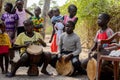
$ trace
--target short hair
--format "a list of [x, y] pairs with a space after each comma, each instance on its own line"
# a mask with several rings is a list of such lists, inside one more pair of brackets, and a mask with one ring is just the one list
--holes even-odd
[[75, 23], [73, 21], [69, 21], [66, 23], [68, 23], [73, 27], [75, 28]]
[[37, 9], [41, 10], [42, 9], [38, 6], [37, 6], [33, 9]]
[[55, 7], [53, 8], [53, 12], [56, 11], [60, 12], [59, 8]]
[[23, 22], [24, 25], [29, 24], [33, 25], [33, 21], [30, 19], [28, 19]]
[[101, 13], [101, 14], [104, 18], [105, 19], [109, 21], [110, 19], [110, 15], [106, 13]]
[[74, 7], [76, 10], [77, 12], [77, 8], [74, 4], [70, 4], [68, 7], [68, 9], [69, 11], [71, 7]]
[[5, 4], [10, 7], [11, 10], [13, 8], [13, 4], [9, 2], [8, 2]]

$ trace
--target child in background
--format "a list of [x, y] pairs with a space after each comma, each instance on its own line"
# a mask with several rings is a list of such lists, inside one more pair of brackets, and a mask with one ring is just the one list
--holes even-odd
[[[17, 31], [17, 35], [21, 33], [22, 32], [24, 32], [24, 27], [23, 23], [27, 18], [27, 14], [26, 13], [30, 14], [32, 16], [34, 15], [26, 9], [23, 8], [24, 2], [24, 0], [17, 0], [15, 5], [13, 9], [12, 10], [13, 13], [15, 10], [16, 14], [18, 14], [19, 17]], [[17, 8], [17, 9], [14, 8], [18, 7]]]
[[[57, 52], [58, 51], [58, 45], [57, 45], [58, 43], [57, 43], [57, 33], [56, 32], [58, 31], [58, 24], [59, 24], [59, 28], [61, 26], [61, 30], [63, 30], [64, 27], [64, 25], [59, 21], [62, 20], [63, 17], [60, 15], [60, 12], [58, 8], [55, 8], [53, 9], [53, 14], [54, 16], [51, 18], [52, 24], [53, 24], [53, 32], [52, 32], [51, 39], [49, 40], [50, 44], [52, 42], [52, 44], [51, 44], [51, 52]], [[59, 23], [58, 22], [59, 22]], [[57, 24], [56, 23], [57, 23]], [[60, 23], [60, 24], [59, 23]]]
[[54, 28], [55, 28], [56, 36], [56, 41], [58, 47], [59, 43], [59, 42], [61, 34], [65, 31], [64, 30], [63, 18], [62, 18], [58, 19], [58, 20], [55, 25]]
[[63, 20], [64, 26], [68, 21], [72, 21], [76, 24], [78, 20], [78, 17], [75, 16], [77, 12], [77, 7], [73, 4], [72, 4], [68, 6], [68, 11], [69, 15], [65, 15], [64, 18], [64, 22]]
[[[2, 70], [2, 73], [7, 73], [8, 71], [9, 57], [8, 59], [9, 48], [11, 48], [10, 38], [9, 37], [7, 33], [5, 33], [5, 25], [2, 23], [0, 23], [0, 66]], [[3, 62], [3, 58], [5, 58], [5, 68], [4, 70]]]
[[43, 36], [43, 32], [44, 34], [43, 29], [43, 21], [44, 21], [42, 17], [40, 17], [41, 12], [41, 8], [40, 7], [36, 7], [34, 11], [34, 17], [33, 15], [30, 19], [33, 21], [34, 27], [34, 31], [38, 32], [39, 33]]
[[51, 19], [53, 16], [53, 10], [51, 9], [48, 13], [49, 18]]
[[12, 3], [6, 3], [4, 7], [5, 7], [4, 10], [7, 11], [3, 14], [2, 15], [1, 20], [4, 21], [6, 27], [6, 31], [8, 34], [10, 38], [12, 43], [14, 42], [14, 41], [16, 30], [17, 25], [18, 21], [18, 15], [15, 13], [11, 13], [11, 10], [13, 7]]

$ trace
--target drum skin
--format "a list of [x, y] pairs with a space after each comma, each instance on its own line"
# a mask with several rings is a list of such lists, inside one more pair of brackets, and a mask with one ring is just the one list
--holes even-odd
[[59, 72], [57, 73], [61, 75], [68, 76], [72, 75], [73, 71], [74, 73], [74, 68], [71, 61], [65, 62], [65, 56], [63, 56], [60, 62], [59, 59], [56, 64], [56, 71]]
[[36, 55], [41, 54], [42, 54], [43, 50], [43, 48], [39, 45], [35, 45], [33, 44], [29, 46], [28, 47], [26, 51], [30, 54]]

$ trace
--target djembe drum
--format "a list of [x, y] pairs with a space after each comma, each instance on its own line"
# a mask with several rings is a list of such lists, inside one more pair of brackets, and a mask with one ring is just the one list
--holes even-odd
[[30, 62], [30, 66], [27, 73], [28, 73], [29, 76], [38, 76], [39, 74], [38, 64], [39, 64], [41, 57], [40, 55], [42, 54], [43, 50], [41, 46], [32, 44], [33, 45], [28, 46], [27, 50], [26, 50], [29, 55]]
[[63, 55], [60, 62], [59, 59], [56, 64], [56, 70], [58, 73], [58, 74], [66, 76], [69, 76], [73, 74], [74, 70], [74, 68], [71, 61], [65, 62], [65, 57], [67, 56]]

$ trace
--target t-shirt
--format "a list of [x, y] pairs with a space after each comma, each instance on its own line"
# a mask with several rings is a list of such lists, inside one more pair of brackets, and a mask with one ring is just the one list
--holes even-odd
[[[19, 34], [15, 42], [16, 45], [24, 45], [30, 43], [34, 41], [37, 41], [39, 38], [42, 39], [42, 37], [39, 33], [35, 32], [34, 31], [34, 36], [33, 37], [29, 37], [24, 33], [26, 32], [21, 32], [23, 33]], [[24, 53], [26, 49], [24, 48], [22, 48], [21, 51], [21, 53]], [[39, 45], [41, 45], [40, 43]]]
[[75, 17], [71, 18], [67, 15], [65, 15], [64, 18], [63, 23], [65, 24], [69, 21], [73, 21], [74, 23], [74, 20], [78, 17], [74, 16]]

